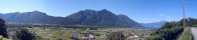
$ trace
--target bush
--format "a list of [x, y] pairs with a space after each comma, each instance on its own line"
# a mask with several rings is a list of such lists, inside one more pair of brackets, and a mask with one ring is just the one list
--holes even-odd
[[181, 27], [178, 22], [169, 22], [167, 23], [161, 28], [155, 32], [151, 34], [151, 36], [146, 38], [146, 40], [176, 40], [176, 39], [178, 36], [179, 35], [183, 32], [184, 28], [183, 30], [184, 27]]
[[164, 40], [162, 39], [169, 40], [176, 40], [176, 39], [178, 36], [179, 35], [183, 32], [184, 29], [182, 28], [170, 28], [172, 29], [167, 29], [161, 30], [158, 32], [156, 32], [150, 35], [152, 36], [149, 37], [145, 39], [149, 40]]
[[23, 28], [21, 30], [20, 28], [17, 32], [16, 30], [15, 38], [13, 39], [18, 40], [34, 40], [35, 39], [35, 35], [28, 30]]
[[183, 32], [184, 28], [183, 30], [184, 26], [183, 28], [181, 24], [179, 23], [181, 22], [168, 22], [164, 25], [163, 26], [163, 27], [159, 29], [155, 32], [151, 34], [151, 36], [146, 38], [146, 40], [176, 40], [176, 39], [178, 36], [179, 35]]
[[108, 35], [108, 40], [124, 40], [125, 38], [122, 32], [113, 32]]

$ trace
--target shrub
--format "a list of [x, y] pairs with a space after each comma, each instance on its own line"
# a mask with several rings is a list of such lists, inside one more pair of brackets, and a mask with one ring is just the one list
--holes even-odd
[[146, 38], [146, 40], [176, 40], [176, 39], [178, 36], [179, 35], [183, 32], [184, 28], [183, 30], [184, 27], [179, 26], [178, 22], [169, 22], [167, 23], [161, 28], [155, 32], [151, 34], [151, 36]]
[[35, 35], [28, 30], [23, 28], [21, 30], [20, 28], [17, 32], [16, 30], [15, 38], [13, 39], [18, 40], [34, 40], [35, 39]]
[[124, 40], [125, 38], [123, 33], [121, 32], [113, 32], [108, 35], [108, 40]]

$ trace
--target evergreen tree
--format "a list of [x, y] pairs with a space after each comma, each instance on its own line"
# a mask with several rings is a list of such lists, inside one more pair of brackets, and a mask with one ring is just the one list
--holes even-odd
[[5, 26], [5, 22], [1, 17], [0, 20], [0, 35], [4, 37], [4, 38], [8, 38], [7, 31]]
[[15, 40], [34, 40], [35, 39], [35, 35], [28, 30], [23, 28], [21, 30], [20, 28], [18, 32], [17, 30], [15, 37]]

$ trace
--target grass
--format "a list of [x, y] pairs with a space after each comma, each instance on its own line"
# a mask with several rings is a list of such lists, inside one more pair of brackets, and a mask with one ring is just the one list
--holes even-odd
[[190, 34], [190, 28], [188, 27], [187, 26], [184, 30], [184, 31], [180, 36], [178, 39], [179, 40], [193, 40], [191, 38], [192, 36]]
[[4, 37], [0, 36], [0, 40], [11, 40], [13, 39], [2, 38]]
[[193, 26], [193, 27], [197, 27], [197, 24], [196, 24], [194, 25]]

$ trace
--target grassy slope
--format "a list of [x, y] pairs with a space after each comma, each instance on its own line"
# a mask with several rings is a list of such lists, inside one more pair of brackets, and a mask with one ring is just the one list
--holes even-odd
[[186, 27], [184, 31], [180, 36], [178, 39], [179, 40], [193, 40], [191, 38], [192, 36], [190, 34], [190, 28], [188, 27]]

